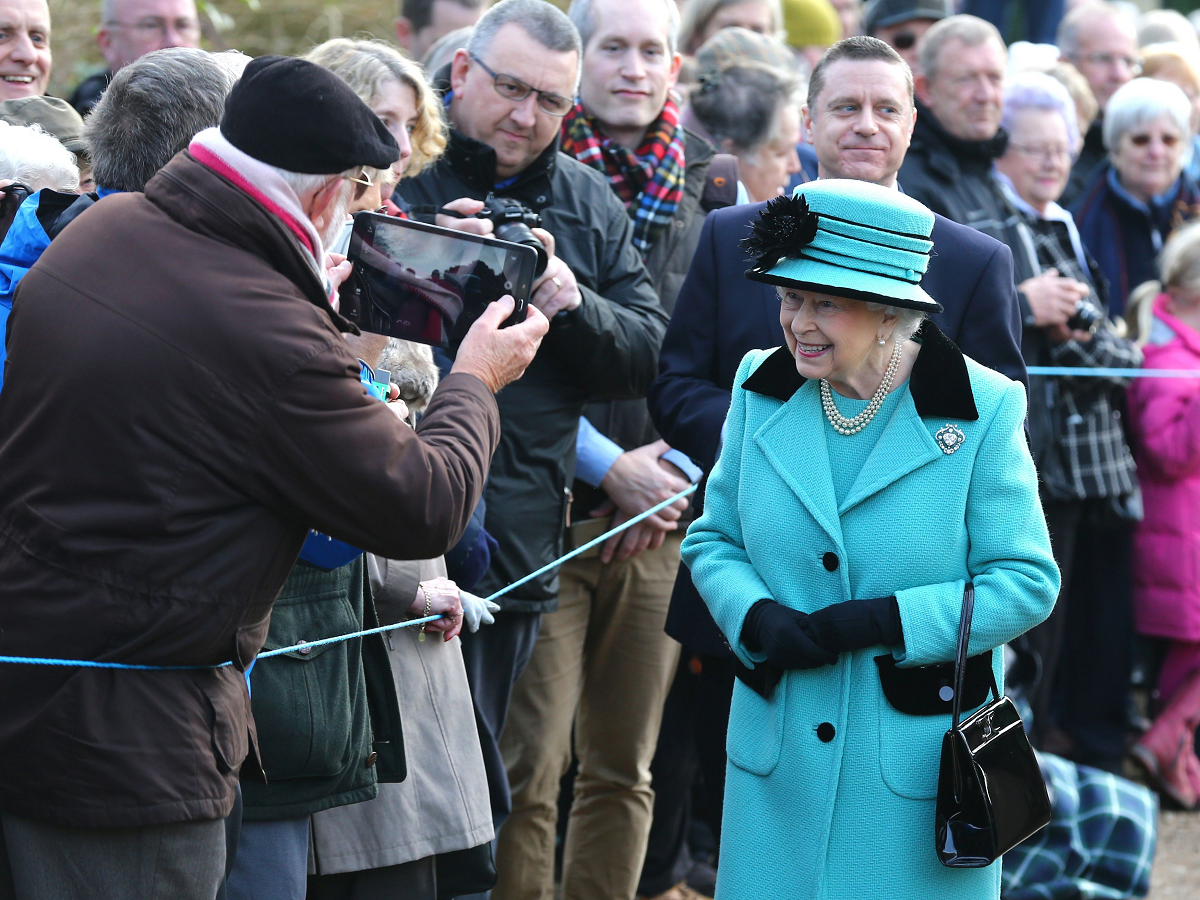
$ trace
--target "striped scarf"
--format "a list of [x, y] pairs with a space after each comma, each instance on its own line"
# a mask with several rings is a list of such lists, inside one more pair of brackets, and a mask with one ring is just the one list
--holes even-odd
[[648, 130], [642, 145], [634, 153], [598, 133], [595, 121], [584, 112], [579, 101], [564, 120], [561, 150], [604, 174], [617, 195], [625, 204], [633, 220], [633, 244], [645, 258], [659, 233], [670, 223], [683, 197], [685, 171], [684, 134], [676, 104], [668, 99], [659, 118]]

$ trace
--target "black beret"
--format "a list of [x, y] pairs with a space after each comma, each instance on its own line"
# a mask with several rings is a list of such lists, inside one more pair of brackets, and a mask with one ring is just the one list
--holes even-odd
[[399, 147], [382, 122], [339, 76], [327, 69], [296, 57], [266, 56], [252, 60], [228, 96], [219, 130], [235, 147], [261, 162], [295, 173], [334, 175], [363, 165], [385, 170], [400, 157]]

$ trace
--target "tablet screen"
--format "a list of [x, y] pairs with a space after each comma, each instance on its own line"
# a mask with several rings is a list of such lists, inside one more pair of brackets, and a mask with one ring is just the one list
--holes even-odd
[[341, 287], [341, 313], [366, 331], [445, 348], [454, 348], [488, 304], [509, 293], [519, 302], [507, 324], [523, 320], [537, 256], [531, 248], [416, 222], [370, 213], [356, 215], [348, 251], [355, 272]]

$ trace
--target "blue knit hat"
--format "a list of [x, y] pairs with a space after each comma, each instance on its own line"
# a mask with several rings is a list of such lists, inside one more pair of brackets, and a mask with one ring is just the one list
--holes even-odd
[[752, 235], [741, 244], [757, 261], [745, 275], [755, 281], [931, 312], [941, 312], [943, 308], [920, 287], [933, 245], [930, 237], [935, 217], [924, 205], [900, 192], [866, 182], [841, 179], [823, 179], [797, 186], [792, 196], [771, 200], [752, 225]]

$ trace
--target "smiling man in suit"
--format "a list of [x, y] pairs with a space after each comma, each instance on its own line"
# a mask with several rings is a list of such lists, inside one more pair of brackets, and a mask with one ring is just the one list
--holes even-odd
[[[779, 300], [773, 287], [748, 281], [743, 275], [753, 262], [738, 245], [764, 204], [721, 209], [708, 216], [693, 264], [679, 296], [660, 355], [660, 374], [649, 395], [650, 414], [663, 438], [708, 471], [716, 460], [737, 366], [747, 351], [781, 345], [783, 337], [778, 318]], [[897, 180], [916, 122], [912, 72], [895, 50], [875, 37], [847, 37], [829, 49], [812, 72], [803, 118], [806, 138], [817, 154], [819, 178], [849, 178], [902, 189]], [[967, 356], [1016, 380], [1027, 381], [1020, 349], [1021, 324], [1010, 250], [1003, 243], [937, 215], [932, 234], [934, 251], [922, 285], [945, 309], [931, 318]], [[719, 823], [724, 771], [724, 736], [732, 685], [733, 657], [691, 582], [687, 568], [681, 566], [665, 630], [701, 659], [699, 710], [706, 720], [697, 732], [704, 744], [698, 748], [715, 822]]]

